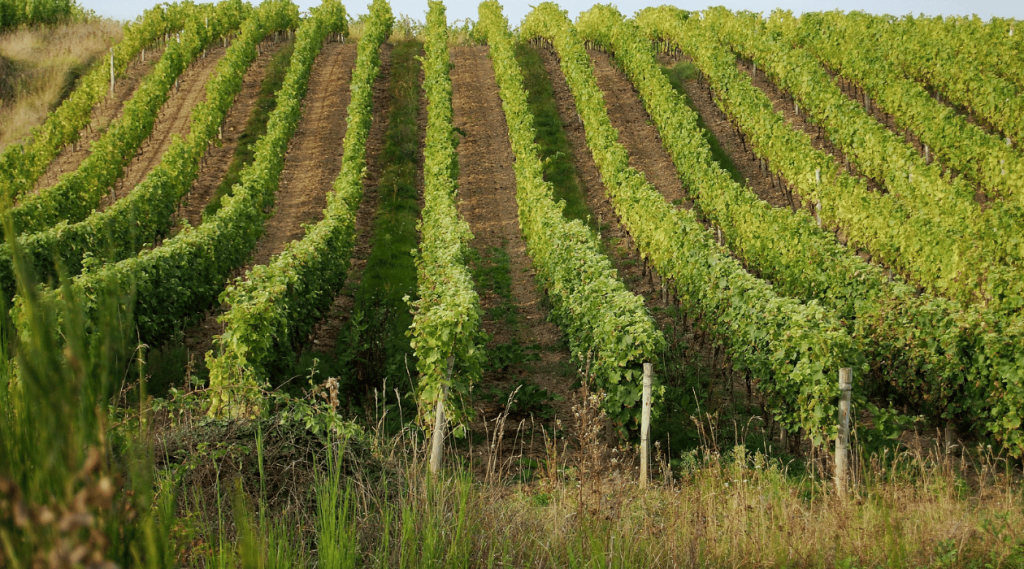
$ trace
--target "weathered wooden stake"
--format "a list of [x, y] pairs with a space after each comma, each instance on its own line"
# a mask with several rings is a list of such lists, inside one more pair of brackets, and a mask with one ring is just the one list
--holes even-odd
[[816, 184], [820, 185], [821, 181], [821, 172], [820, 167], [816, 169], [815, 173], [816, 179]]
[[944, 431], [945, 439], [945, 451], [947, 455], [953, 452], [956, 445], [956, 432], [955, 427], [952, 421], [947, 421]]
[[821, 205], [819, 201], [818, 203], [815, 204], [815, 217], [817, 224], [819, 228], [822, 226], [820, 213], [821, 209]]
[[430, 471], [435, 474], [440, 470], [441, 462], [445, 423], [444, 402], [448, 392], [448, 385], [450, 381], [454, 364], [454, 356], [450, 356], [447, 360], [447, 367], [446, 380], [437, 403], [434, 429], [432, 439], [432, 446], [430, 462]]
[[653, 367], [652, 363], [643, 363], [643, 370], [641, 432], [641, 450], [640, 483], [641, 488], [646, 488], [648, 484], [649, 472], [649, 438], [650, 428]]
[[839, 433], [836, 441], [835, 462], [835, 481], [838, 494], [845, 497], [846, 493], [847, 466], [849, 439], [849, 431], [852, 385], [852, 368], [841, 368], [839, 374], [840, 399], [839, 404]]
[[112, 97], [114, 94], [115, 74], [113, 48], [110, 48], [110, 93]]

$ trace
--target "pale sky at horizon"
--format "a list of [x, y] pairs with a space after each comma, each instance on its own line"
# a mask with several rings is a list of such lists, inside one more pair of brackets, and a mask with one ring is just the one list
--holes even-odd
[[[976, 14], [985, 21], [994, 16], [1024, 19], [1024, 2], [1004, 0], [977, 0], [972, 2], [947, 0], [830, 0], [826, 2], [811, 0], [732, 0], [726, 3], [719, 1], [706, 3], [696, 2], [675, 2], [663, 0], [641, 0], [632, 2], [611, 3], [627, 16], [644, 7], [670, 3], [687, 10], [699, 10], [710, 6], [723, 5], [732, 10], [747, 10], [768, 13], [777, 8], [792, 10], [797, 15], [803, 12], [840, 9], [844, 11], [860, 10], [876, 14], [883, 13], [895, 15], [915, 14], [938, 15], [965, 15]], [[78, 4], [103, 16], [123, 20], [135, 19], [145, 9], [159, 3], [134, 0], [78, 0]], [[478, 0], [451, 0], [445, 2], [449, 21], [470, 18], [476, 20]], [[427, 8], [427, 0], [389, 0], [394, 13], [407, 15], [424, 21]], [[506, 16], [515, 27], [539, 0], [528, 0], [517, 2], [502, 2]], [[610, 3], [590, 0], [567, 0], [558, 3], [574, 19], [580, 11], [585, 11], [596, 3]], [[351, 14], [365, 13], [369, 0], [342, 1]], [[319, 4], [319, 0], [293, 0], [303, 10]], [[246, 0], [257, 5], [259, 0]]]

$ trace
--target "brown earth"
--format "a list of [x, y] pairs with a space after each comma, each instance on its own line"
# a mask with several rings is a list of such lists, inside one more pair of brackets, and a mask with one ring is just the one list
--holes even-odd
[[335, 348], [339, 335], [349, 320], [365, 267], [372, 248], [373, 225], [379, 199], [376, 189], [385, 166], [382, 161], [382, 152], [389, 121], [391, 103], [389, 93], [391, 44], [385, 42], [380, 49], [380, 72], [373, 86], [373, 121], [366, 144], [366, 171], [363, 181], [363, 194], [356, 215], [356, 237], [345, 283], [333, 302], [326, 316], [316, 325], [311, 333], [309, 345], [314, 352], [331, 353]]
[[183, 200], [175, 216], [176, 220], [187, 220], [192, 227], [198, 226], [202, 221], [202, 213], [216, 193], [216, 191], [231, 165], [242, 134], [258, 100], [261, 86], [271, 61], [284, 44], [272, 44], [261, 51], [261, 55], [254, 61], [243, 77], [243, 86], [226, 116], [222, 128], [222, 143], [212, 147], [207, 151], [196, 179], [189, 193]]
[[355, 63], [357, 47], [355, 43], [330, 43], [321, 52], [311, 71], [308, 90], [298, 128], [290, 143], [275, 200], [275, 213], [265, 224], [264, 235], [257, 244], [252, 265], [267, 264], [273, 256], [282, 252], [289, 242], [301, 238], [305, 231], [303, 225], [314, 223], [322, 219], [327, 194], [340, 169], [343, 150], [343, 142], [347, 126], [346, 120], [348, 103], [350, 99], [349, 84]]
[[97, 140], [109, 124], [120, 117], [124, 104], [132, 97], [144, 78], [149, 74], [163, 53], [163, 47], [150, 46], [147, 50], [145, 63], [138, 58], [129, 65], [124, 76], [115, 80], [114, 96], [108, 96], [93, 108], [90, 124], [79, 133], [79, 141], [72, 145], [66, 145], [50, 164], [46, 172], [37, 181], [31, 193], [35, 193], [56, 183], [61, 175], [75, 170], [90, 153], [92, 144]]
[[678, 200], [680, 204], [686, 202], [687, 196], [677, 175], [674, 164], [663, 146], [661, 138], [628, 79], [614, 66], [607, 54], [591, 49], [589, 53], [593, 67], [595, 79], [605, 98], [607, 111], [612, 124], [619, 132], [619, 141], [628, 150], [630, 166], [644, 173], [646, 179], [661, 192], [669, 203]]
[[[463, 134], [458, 146], [460, 213], [469, 224], [474, 237], [470, 244], [482, 257], [492, 248], [504, 248], [510, 259], [511, 290], [519, 324], [508, 324], [505, 320], [485, 317], [483, 327], [491, 337], [489, 348], [516, 340], [524, 347], [537, 344], [540, 361], [525, 362], [511, 373], [490, 372], [485, 375], [483, 387], [508, 386], [527, 379], [544, 389], [563, 398], [552, 402], [556, 419], [568, 425], [571, 421], [570, 387], [575, 377], [569, 372], [574, 365], [557, 326], [547, 320], [548, 316], [519, 224], [513, 154], [497, 84], [486, 46], [453, 46], [451, 50], [454, 116], [453, 123]], [[497, 416], [498, 409], [486, 402], [476, 401], [478, 420], [471, 426], [474, 431], [501, 438], [500, 450], [508, 457], [523, 451], [525, 427], [535, 423], [527, 418], [523, 424], [507, 423]], [[481, 295], [481, 305], [485, 310], [499, 304], [501, 299], [490, 293]], [[543, 448], [533, 436], [528, 454], [540, 455]]]
[[[349, 97], [348, 85], [355, 62], [356, 44], [329, 43], [320, 53], [313, 65], [299, 123], [289, 146], [275, 199], [276, 207], [274, 214], [265, 224], [263, 237], [257, 243], [254, 260], [237, 274], [245, 274], [252, 266], [269, 262], [272, 256], [281, 252], [289, 242], [302, 236], [304, 232], [303, 224], [312, 224], [322, 218], [322, 211], [326, 204], [326, 194], [340, 169]], [[216, 320], [225, 307], [221, 307], [209, 312], [202, 320], [185, 331], [185, 345], [189, 353], [200, 361], [212, 347], [213, 336], [223, 333], [223, 325]]]

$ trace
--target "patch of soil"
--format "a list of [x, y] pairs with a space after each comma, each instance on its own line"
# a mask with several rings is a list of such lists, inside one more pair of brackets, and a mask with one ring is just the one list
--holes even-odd
[[[511, 374], [490, 371], [484, 378], [484, 387], [493, 387], [501, 383], [513, 384], [527, 379], [551, 393], [561, 396], [562, 401], [551, 401], [555, 417], [568, 427], [571, 422], [570, 384], [574, 381], [565, 374], [573, 364], [559, 328], [547, 320], [548, 311], [544, 306], [519, 224], [513, 154], [499, 92], [487, 46], [451, 46], [454, 118], [453, 123], [462, 135], [458, 148], [460, 169], [458, 183], [460, 213], [469, 224], [474, 237], [470, 244], [483, 257], [492, 248], [504, 248], [510, 259], [511, 290], [519, 321], [518, 325], [509, 325], [506, 320], [484, 317], [483, 328], [492, 337], [489, 347], [517, 340], [523, 347], [537, 345], [540, 361], [523, 363]], [[476, 401], [478, 419], [471, 427], [473, 431], [502, 437], [499, 453], [525, 452], [530, 456], [543, 456], [543, 442], [532, 437], [530, 448], [514, 447], [523, 427], [512, 421], [499, 423], [504, 432], [496, 435], [496, 409], [485, 402]], [[481, 305], [485, 310], [497, 305], [502, 300], [493, 294], [481, 294]]]
[[308, 344], [314, 352], [329, 353], [335, 349], [338, 337], [350, 318], [364, 270], [372, 248], [372, 231], [379, 198], [376, 189], [385, 166], [382, 161], [382, 152], [389, 121], [391, 100], [389, 94], [391, 44], [383, 43], [380, 49], [380, 72], [373, 86], [373, 122], [367, 138], [366, 151], [366, 171], [363, 181], [363, 193], [356, 215], [356, 236], [345, 284], [334, 300], [327, 314], [312, 330]]
[[607, 111], [612, 124], [619, 132], [619, 141], [628, 150], [630, 166], [645, 174], [646, 179], [660, 191], [669, 203], [679, 199], [682, 204], [687, 198], [670, 157], [665, 150], [659, 133], [649, 117], [631, 83], [614, 65], [607, 54], [594, 50], [589, 50], [595, 78], [604, 95]]
[[[304, 235], [303, 224], [312, 224], [322, 218], [322, 211], [326, 204], [326, 194], [340, 169], [349, 97], [348, 85], [355, 62], [356, 44], [329, 43], [320, 53], [313, 66], [300, 120], [296, 131], [290, 142], [276, 197], [276, 209], [273, 216], [266, 222], [264, 235], [257, 244], [255, 259], [238, 273], [243, 274], [256, 264], [266, 264], [272, 256], [281, 252], [289, 242]], [[216, 320], [225, 307], [221, 307], [209, 312], [202, 320], [185, 331], [185, 347], [200, 360], [212, 348], [213, 336], [223, 333], [223, 325]]]
[[182, 201], [175, 216], [176, 220], [185, 219], [194, 228], [202, 222], [202, 213], [216, 193], [216, 191], [231, 165], [242, 134], [259, 98], [261, 86], [271, 61], [284, 44], [272, 44], [268, 49], [263, 49], [260, 56], [255, 60], [243, 77], [243, 86], [226, 116], [222, 126], [222, 143], [211, 147], [206, 153], [196, 179], [189, 192]]
[[56, 183], [61, 175], [75, 170], [90, 153], [92, 144], [97, 140], [108, 125], [121, 116], [124, 104], [132, 97], [144, 78], [150, 73], [163, 54], [163, 47], [151, 46], [147, 50], [145, 63], [138, 58], [132, 61], [127, 68], [125, 76], [115, 80], [114, 95], [106, 97], [92, 109], [90, 124], [79, 133], [79, 140], [76, 144], [64, 146], [61, 151], [50, 164], [47, 170], [37, 181], [31, 193], [35, 193]]
[[350, 99], [349, 84], [357, 53], [356, 43], [330, 43], [322, 51], [313, 67], [298, 129], [290, 142], [276, 197], [274, 214], [265, 224], [264, 235], [257, 244], [252, 265], [267, 264], [272, 257], [282, 252], [288, 243], [301, 237], [305, 232], [304, 225], [320, 221], [326, 206], [326, 195], [340, 170], [344, 138], [347, 128], [347, 107]]

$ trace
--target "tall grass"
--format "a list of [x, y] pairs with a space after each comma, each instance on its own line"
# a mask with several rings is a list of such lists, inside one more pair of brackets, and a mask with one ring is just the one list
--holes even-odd
[[102, 59], [110, 47], [121, 39], [122, 29], [118, 22], [110, 20], [92, 20], [49, 27], [22, 28], [0, 35], [0, 64], [3, 68], [0, 74], [0, 151], [9, 144], [23, 140], [35, 126], [42, 124], [49, 112], [56, 108], [71, 92], [77, 80]]

